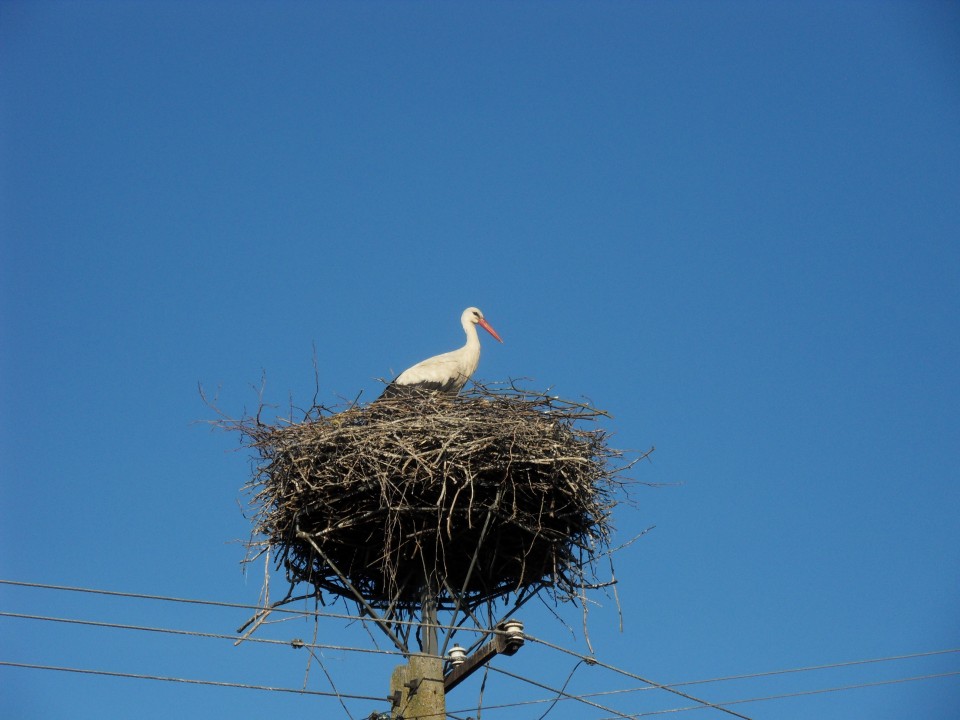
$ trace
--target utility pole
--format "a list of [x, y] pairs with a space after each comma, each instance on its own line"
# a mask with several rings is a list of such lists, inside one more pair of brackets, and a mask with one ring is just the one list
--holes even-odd
[[443, 666], [443, 660], [439, 655], [436, 596], [430, 581], [426, 577], [421, 598], [421, 620], [420, 627], [422, 652], [410, 656], [408, 664], [395, 667], [391, 677], [390, 698], [392, 705], [392, 719], [413, 718], [420, 720], [442, 720], [446, 717]]
[[406, 718], [421, 720], [442, 720], [446, 717], [444, 684], [442, 659], [438, 656], [419, 653], [410, 656], [408, 663], [395, 668], [391, 677], [391, 694], [389, 698], [392, 704], [391, 717], [395, 720]]
[[392, 673], [389, 699], [392, 703], [391, 720], [442, 720], [446, 717], [445, 708], [445, 694], [498, 654], [514, 655], [524, 643], [522, 622], [510, 620], [498, 624], [492, 638], [469, 657], [465, 657], [465, 651], [458, 646], [451, 649], [452, 669], [445, 677], [443, 673], [443, 659], [437, 653], [437, 632], [435, 599], [428, 600], [425, 593], [422, 607], [421, 630], [423, 641], [423, 653], [411, 655], [407, 664], [397, 666]]

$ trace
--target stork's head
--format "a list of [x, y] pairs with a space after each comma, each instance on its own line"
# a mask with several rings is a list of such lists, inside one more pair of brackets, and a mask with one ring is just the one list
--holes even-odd
[[498, 341], [503, 343], [501, 338], [489, 323], [485, 320], [482, 312], [477, 307], [469, 307], [462, 314], [461, 319], [463, 324], [471, 323], [482, 327], [494, 337]]

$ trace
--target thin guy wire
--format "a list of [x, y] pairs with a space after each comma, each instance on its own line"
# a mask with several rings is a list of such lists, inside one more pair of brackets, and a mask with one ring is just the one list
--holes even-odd
[[557, 695], [549, 707], [541, 715], [537, 720], [543, 720], [552, 710], [565, 692], [568, 685], [577, 669], [583, 664], [583, 661], [578, 661], [569, 674]]
[[[277, 692], [282, 692], [305, 695], [328, 697], [337, 697], [335, 693], [294, 688], [254, 685], [221, 681], [216, 681], [130, 673], [46, 665], [0, 660], [0, 666], [53, 671], [67, 672], [91, 675], [181, 683], [196, 685], [235, 688]], [[367, 701], [386, 702], [383, 697], [341, 694], [338, 696], [344, 698]]]
[[[344, 696], [340, 693], [335, 684], [332, 677], [326, 669], [324, 664], [318, 654], [313, 651], [315, 650], [307, 648], [312, 659], [315, 660], [328, 681], [340, 704], [350, 720], [354, 720], [353, 717], [344, 701]], [[306, 684], [306, 677], [303, 683]], [[309, 674], [309, 665], [307, 671]]]

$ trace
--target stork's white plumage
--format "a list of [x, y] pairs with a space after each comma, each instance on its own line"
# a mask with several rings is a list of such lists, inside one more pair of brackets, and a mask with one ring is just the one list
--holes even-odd
[[460, 391], [475, 371], [479, 363], [480, 351], [480, 342], [476, 328], [478, 324], [491, 334], [498, 342], [503, 342], [497, 333], [484, 318], [479, 308], [469, 307], [461, 314], [461, 321], [466, 337], [466, 344], [459, 349], [429, 358], [407, 369], [388, 385], [380, 398], [389, 398], [409, 392], [441, 392], [455, 395]]

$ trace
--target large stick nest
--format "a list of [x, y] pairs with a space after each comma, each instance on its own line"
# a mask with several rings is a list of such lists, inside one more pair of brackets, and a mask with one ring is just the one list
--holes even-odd
[[473, 607], [511, 593], [547, 587], [564, 599], [580, 596], [595, 581], [594, 562], [609, 550], [610, 517], [621, 468], [612, 467], [621, 454], [607, 446], [605, 431], [589, 423], [604, 413], [591, 406], [511, 387], [493, 390], [480, 386], [456, 398], [432, 395], [392, 398], [338, 412], [315, 407], [306, 420], [269, 425], [255, 416], [232, 424], [259, 453], [260, 461], [247, 488], [251, 496], [254, 530], [250, 544], [255, 553], [270, 552], [293, 586], [307, 582], [321, 599], [324, 591], [393, 610], [411, 609], [420, 603], [426, 586], [443, 606]]

